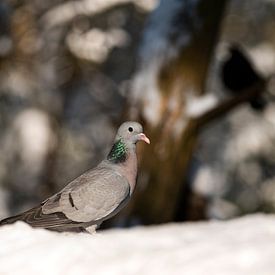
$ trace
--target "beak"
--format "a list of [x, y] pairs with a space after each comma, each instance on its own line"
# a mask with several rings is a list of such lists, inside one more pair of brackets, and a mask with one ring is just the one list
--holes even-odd
[[150, 144], [150, 141], [148, 137], [143, 133], [142, 133], [138, 135], [139, 139], [140, 140], [141, 140], [147, 143], [148, 144]]

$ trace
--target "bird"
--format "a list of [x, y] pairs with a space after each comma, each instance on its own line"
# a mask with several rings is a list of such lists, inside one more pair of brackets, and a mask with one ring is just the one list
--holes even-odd
[[97, 166], [87, 171], [70, 182], [60, 191], [45, 200], [37, 206], [15, 216], [9, 217], [0, 222], [0, 226], [13, 223], [17, 221], [23, 221], [35, 228], [44, 228], [52, 231], [63, 232], [83, 232], [94, 233], [101, 223], [117, 214], [127, 203], [131, 197], [135, 189], [137, 177], [137, 161], [136, 146], [137, 142], [143, 141], [150, 145], [150, 139], [144, 134], [142, 125], [137, 122], [129, 121], [123, 123], [118, 129], [112, 146], [106, 158], [101, 161]]
[[[246, 56], [241, 48], [237, 44], [232, 44], [229, 48], [229, 57], [222, 62], [220, 72], [223, 85], [234, 95], [237, 95], [254, 86], [258, 83], [265, 83], [264, 79], [255, 69], [253, 65], [250, 60]], [[266, 102], [264, 98], [260, 93], [260, 90], [258, 95], [257, 95], [249, 101], [251, 108], [255, 110], [261, 111], [266, 107]]]

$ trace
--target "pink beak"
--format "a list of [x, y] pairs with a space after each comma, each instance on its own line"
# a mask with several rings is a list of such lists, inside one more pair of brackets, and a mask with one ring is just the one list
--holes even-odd
[[148, 144], [150, 144], [150, 141], [148, 137], [143, 133], [139, 134], [139, 140], [141, 140], [147, 143]]

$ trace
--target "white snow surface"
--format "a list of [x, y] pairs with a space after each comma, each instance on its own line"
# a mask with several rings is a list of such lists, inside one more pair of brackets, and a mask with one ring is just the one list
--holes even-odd
[[11, 225], [0, 227], [0, 275], [19, 274], [35, 275], [52, 274], [68, 275], [79, 274], [83, 275], [94, 274], [113, 274], [126, 275], [135, 274], [142, 275], [167, 274], [171, 275], [175, 274], [202, 275], [208, 274], [215, 275], [275, 275], [275, 215], [256, 214], [229, 221], [217, 221], [194, 223], [184, 223], [147, 227], [138, 227], [131, 229], [114, 229], [91, 235], [83, 233], [78, 234], [68, 233], [56, 233], [41, 229], [34, 229], [21, 222]]

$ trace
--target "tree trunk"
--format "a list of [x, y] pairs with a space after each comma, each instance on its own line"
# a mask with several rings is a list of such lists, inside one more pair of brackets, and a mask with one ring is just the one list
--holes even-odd
[[[151, 146], [142, 147], [143, 151], [141, 164], [142, 176], [139, 180], [139, 188], [126, 215], [137, 217], [141, 223], [159, 223], [173, 221], [179, 201], [180, 195], [183, 189], [187, 168], [197, 140], [198, 131], [197, 114], [192, 103], [194, 99], [203, 97], [208, 68], [213, 50], [215, 46], [224, 9], [227, 1], [203, 0], [199, 1], [183, 1], [177, 8], [168, 10], [166, 1], [162, 1], [152, 17], [145, 35], [143, 46], [141, 50], [141, 65], [134, 81], [133, 90], [133, 96], [129, 104], [129, 113], [132, 119], [138, 119], [144, 122], [146, 135], [150, 136]], [[160, 30], [162, 24], [154, 24], [154, 20], [162, 20], [161, 16], [167, 18], [166, 32]], [[171, 5], [179, 5], [176, 1], [170, 1]], [[153, 43], [158, 43], [162, 40], [162, 44], [153, 46]], [[161, 37], [151, 37], [157, 34]], [[165, 12], [170, 13], [164, 16]]]

